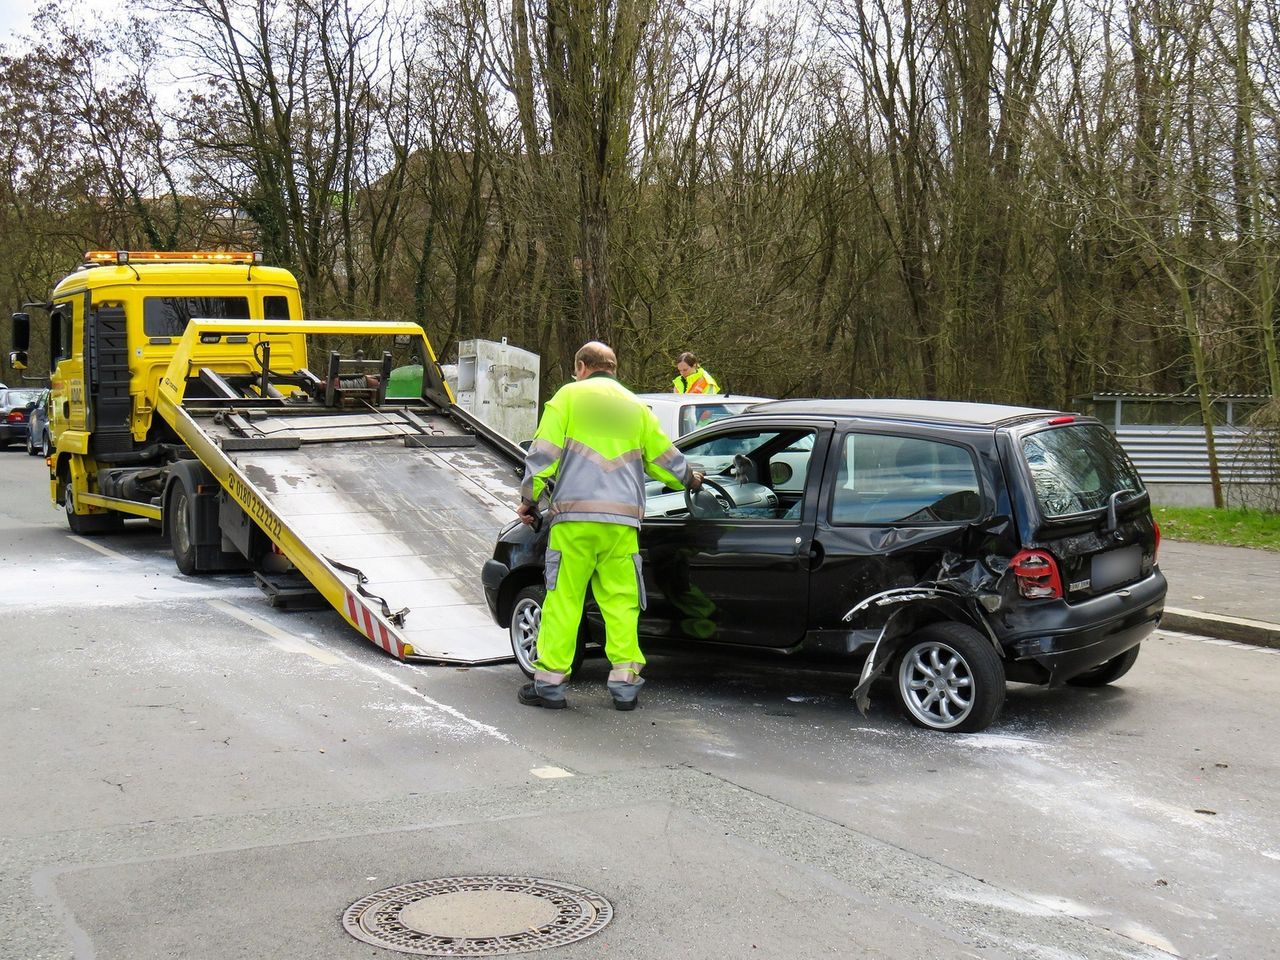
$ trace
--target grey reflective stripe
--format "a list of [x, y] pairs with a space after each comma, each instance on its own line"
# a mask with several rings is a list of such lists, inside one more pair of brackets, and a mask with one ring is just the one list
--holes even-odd
[[639, 678], [640, 674], [639, 669], [632, 669], [632, 667], [637, 665], [629, 665], [624, 668], [616, 668], [610, 671], [606, 682], [619, 682], [629, 684], [634, 684]]
[[565, 442], [564, 451], [566, 455], [579, 456], [596, 466], [606, 473], [611, 473], [631, 463], [643, 461], [643, 451], [639, 448], [626, 451], [616, 457], [608, 458], [586, 444], [572, 438], [567, 438]]
[[642, 517], [645, 500], [645, 474], [642, 457], [636, 457], [619, 464], [611, 463], [607, 469], [601, 466], [597, 458], [580, 455], [577, 451], [566, 449], [558, 468], [553, 504], [557, 510], [573, 509], [567, 505], [583, 502], [590, 502], [607, 505], [599, 508], [582, 507], [578, 509]]
[[616, 514], [573, 512], [549, 517], [548, 523], [552, 524], [569, 521], [578, 522], [591, 522], [611, 524], [639, 529], [642, 524], [642, 520]]
[[633, 503], [607, 500], [568, 500], [557, 496], [550, 510], [551, 516], [556, 517], [570, 513], [588, 513], [627, 517], [639, 520], [644, 516], [643, 508], [638, 508]]
[[539, 682], [554, 686], [557, 686], [565, 683], [568, 677], [568, 673], [558, 673], [540, 670], [535, 670], [534, 677], [535, 682]]
[[520, 489], [521, 495], [524, 499], [533, 500], [533, 489], [535, 477], [550, 467], [562, 457], [562, 449], [558, 446], [545, 439], [535, 439], [528, 450], [525, 460], [525, 470]]
[[548, 467], [562, 456], [563, 452], [562, 448], [545, 439], [535, 439], [531, 445], [526, 455], [526, 465], [528, 469], [532, 470], [535, 474]]
[[672, 445], [652, 462], [656, 465], [662, 467], [670, 472], [683, 483], [688, 484], [692, 479], [692, 469], [681, 451]]

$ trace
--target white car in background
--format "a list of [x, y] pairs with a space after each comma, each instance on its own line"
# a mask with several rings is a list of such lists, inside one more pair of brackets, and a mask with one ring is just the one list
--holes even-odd
[[739, 413], [757, 403], [768, 402], [770, 398], [723, 394], [679, 394], [673, 393], [641, 393], [637, 395], [657, 416], [666, 435], [674, 440], [699, 428]]

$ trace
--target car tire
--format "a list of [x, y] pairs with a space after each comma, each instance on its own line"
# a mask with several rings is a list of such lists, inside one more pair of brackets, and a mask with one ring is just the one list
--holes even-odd
[[30, 434], [29, 433], [26, 443], [26, 451], [28, 455], [33, 457], [38, 455], [38, 451], [32, 441]]
[[40, 451], [40, 455], [47, 459], [52, 455], [53, 449], [50, 435], [45, 431], [42, 435]]
[[103, 514], [83, 515], [75, 513], [73, 486], [68, 481], [63, 488], [63, 504], [69, 528], [73, 534], [82, 536], [117, 532], [123, 528], [123, 518], [120, 514], [113, 512]]
[[1107, 685], [1119, 679], [1129, 671], [1135, 662], [1139, 654], [1141, 645], [1139, 644], [1119, 655], [1091, 669], [1068, 680], [1069, 685], [1084, 687], [1099, 687]]
[[912, 635], [898, 660], [894, 671], [899, 701], [908, 719], [917, 726], [941, 732], [974, 732], [984, 729], [994, 721], [1004, 703], [1006, 690], [1003, 664], [991, 641], [971, 627], [955, 622], [940, 622], [925, 626]]
[[[541, 583], [523, 587], [514, 599], [509, 627], [509, 636], [516, 661], [522, 672], [531, 679], [534, 675], [533, 664], [537, 657], [536, 642], [540, 625], [542, 609], [545, 603], [546, 589]], [[579, 632], [578, 641], [570, 672], [577, 673], [584, 659], [587, 633], [584, 614], [584, 620]]]
[[165, 510], [168, 520], [169, 537], [176, 566], [183, 575], [192, 576], [197, 573], [196, 558], [196, 548], [192, 531], [192, 507], [189, 493], [183, 483], [177, 482], [172, 485]]

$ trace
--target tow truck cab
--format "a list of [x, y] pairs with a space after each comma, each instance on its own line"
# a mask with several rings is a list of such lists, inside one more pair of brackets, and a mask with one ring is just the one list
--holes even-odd
[[[169, 426], [154, 413], [159, 385], [189, 319], [300, 320], [303, 314], [297, 281], [287, 270], [263, 266], [257, 253], [90, 251], [82, 265], [56, 285], [47, 304], [50, 384], [49, 428], [55, 451], [48, 463], [52, 500], [67, 507], [67, 490], [73, 491], [69, 516], [119, 521], [120, 517], [91, 502], [99, 492], [99, 472], [105, 468], [143, 467], [166, 460], [164, 444], [181, 443]], [[211, 365], [228, 376], [252, 375], [257, 368], [248, 338], [210, 345]], [[306, 367], [306, 341], [302, 334], [272, 338], [273, 367], [292, 370]], [[14, 315], [14, 361], [27, 362], [30, 323], [24, 315]]]

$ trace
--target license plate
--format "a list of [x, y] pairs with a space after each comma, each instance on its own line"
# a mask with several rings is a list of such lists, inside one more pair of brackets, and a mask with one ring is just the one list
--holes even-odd
[[1141, 570], [1142, 550], [1140, 544], [1094, 555], [1091, 562], [1091, 573], [1092, 589], [1096, 592], [1105, 590], [1115, 585], [1137, 579]]

